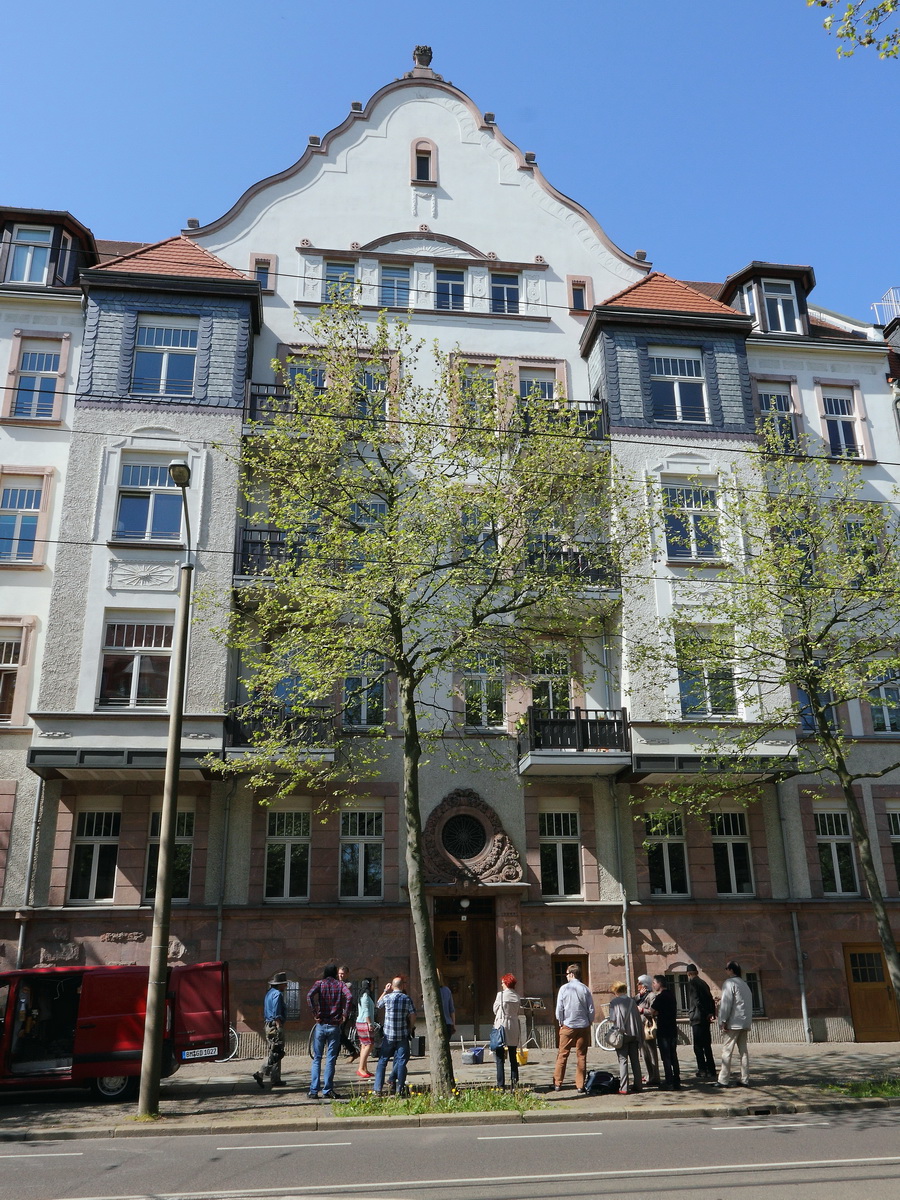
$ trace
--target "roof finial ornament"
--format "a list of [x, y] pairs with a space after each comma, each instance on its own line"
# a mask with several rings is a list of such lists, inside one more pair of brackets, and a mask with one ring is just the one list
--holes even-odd
[[433, 57], [432, 48], [426, 45], [418, 45], [414, 48], [413, 55], [414, 69], [404, 75], [405, 79], [423, 79], [443, 80], [441, 76], [432, 71], [430, 66]]
[[416, 67], [430, 68], [433, 56], [432, 47], [424, 45], [417, 45], [413, 52], [413, 59]]

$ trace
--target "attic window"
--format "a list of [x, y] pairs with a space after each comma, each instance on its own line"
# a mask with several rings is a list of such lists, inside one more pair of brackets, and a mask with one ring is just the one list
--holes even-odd
[[251, 254], [250, 259], [250, 269], [254, 279], [259, 283], [262, 293], [273, 294], [275, 289], [274, 279], [277, 275], [277, 257], [269, 254]]
[[437, 149], [434, 143], [427, 139], [418, 139], [412, 143], [411, 152], [411, 181], [413, 185], [435, 186], [437, 182]]
[[797, 303], [792, 282], [780, 280], [762, 280], [762, 286], [768, 332], [783, 332], [794, 333], [799, 332], [797, 313]]

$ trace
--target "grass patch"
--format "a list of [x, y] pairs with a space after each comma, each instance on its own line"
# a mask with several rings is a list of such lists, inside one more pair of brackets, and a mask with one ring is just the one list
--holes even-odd
[[348, 1101], [332, 1105], [335, 1115], [339, 1117], [381, 1115], [423, 1115], [433, 1113], [478, 1113], [490, 1111], [523, 1111], [547, 1108], [547, 1103], [527, 1089], [502, 1091], [488, 1087], [474, 1087], [455, 1090], [450, 1096], [434, 1096], [428, 1088], [410, 1088], [410, 1094], [406, 1097], [359, 1095]]
[[825, 1086], [826, 1091], [856, 1098], [893, 1098], [900, 1097], [900, 1077], [893, 1076], [880, 1078], [874, 1077], [869, 1079], [853, 1081], [845, 1084], [830, 1084]]

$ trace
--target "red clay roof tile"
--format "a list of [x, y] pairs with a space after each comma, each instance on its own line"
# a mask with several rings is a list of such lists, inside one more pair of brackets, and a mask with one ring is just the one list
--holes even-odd
[[153, 244], [147, 245], [99, 266], [98, 271], [108, 270], [118, 273], [123, 272], [192, 278], [230, 280], [247, 282], [249, 276], [237, 270], [185, 236], [179, 235]]
[[711, 315], [737, 315], [736, 310], [704, 294], [697, 289], [660, 272], [654, 272], [603, 301], [604, 306], [683, 312]]

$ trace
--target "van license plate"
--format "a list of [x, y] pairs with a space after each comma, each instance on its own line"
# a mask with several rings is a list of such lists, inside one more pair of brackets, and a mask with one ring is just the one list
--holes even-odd
[[210, 1047], [187, 1050], [182, 1052], [182, 1060], [209, 1058], [216, 1058], [219, 1054], [219, 1049], [216, 1047]]

